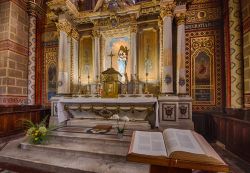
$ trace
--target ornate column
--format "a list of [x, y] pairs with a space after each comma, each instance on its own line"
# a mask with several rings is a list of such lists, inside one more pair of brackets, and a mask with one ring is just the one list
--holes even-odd
[[100, 31], [96, 30], [93, 30], [92, 35], [93, 33], [94, 39], [94, 60], [93, 64], [94, 66], [95, 67], [93, 72], [94, 76], [94, 81], [100, 80], [100, 72], [101, 74], [100, 69]]
[[173, 93], [173, 66], [172, 47], [172, 24], [173, 16], [172, 12], [173, 4], [162, 5], [161, 3], [161, 15], [160, 13], [162, 20], [162, 28], [159, 30], [162, 30], [162, 49], [161, 66], [159, 67], [162, 67], [161, 76], [161, 93]]
[[29, 0], [27, 3], [29, 18], [29, 40], [28, 44], [29, 48], [28, 61], [28, 93], [28, 105], [34, 105], [35, 103], [35, 78], [36, 54], [36, 28], [37, 16], [42, 13], [43, 10], [42, 9], [40, 6], [42, 5], [41, 2], [37, 3], [38, 2]]
[[59, 43], [58, 62], [58, 82], [57, 93], [60, 94], [66, 94], [70, 93], [71, 70], [71, 46], [70, 41], [68, 37], [70, 35], [72, 28], [70, 24], [67, 20], [62, 20], [58, 22], [60, 23], [56, 23], [57, 28], [59, 33]]
[[131, 80], [133, 80], [135, 76], [136, 74], [137, 76], [137, 43], [136, 45], [137, 41], [137, 25], [135, 24], [131, 26], [130, 25], [131, 43], [131, 56], [132, 60], [131, 65]]
[[186, 78], [185, 59], [185, 14], [186, 10], [184, 10], [184, 11], [180, 13], [176, 13], [177, 29], [177, 78], [176, 76], [177, 85], [176, 90], [177, 88], [177, 94], [186, 94]]
[[240, 0], [230, 0], [228, 1], [229, 11], [229, 22], [230, 42], [230, 52], [231, 72], [231, 108], [242, 108], [243, 106], [243, 77], [242, 73], [243, 69], [242, 46], [241, 24], [240, 11]]
[[78, 43], [79, 38], [79, 35], [76, 29], [72, 29], [71, 35], [72, 39], [72, 77], [73, 75], [72, 80], [73, 87], [76, 87], [78, 84], [78, 76], [79, 74], [78, 69], [79, 71], [78, 67], [78, 63], [79, 59], [78, 55], [79, 49], [78, 51], [79, 47], [79, 41]]

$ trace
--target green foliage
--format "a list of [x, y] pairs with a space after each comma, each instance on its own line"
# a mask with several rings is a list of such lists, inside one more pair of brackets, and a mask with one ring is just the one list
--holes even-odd
[[51, 127], [52, 128], [46, 128], [46, 121], [48, 117], [47, 115], [39, 124], [35, 124], [31, 121], [29, 120], [23, 120], [23, 124], [27, 129], [26, 135], [28, 136], [30, 143], [35, 144], [44, 144], [48, 139], [48, 134], [55, 128]]

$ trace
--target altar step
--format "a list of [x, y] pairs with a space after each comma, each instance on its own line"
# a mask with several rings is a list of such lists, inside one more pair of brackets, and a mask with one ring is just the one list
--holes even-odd
[[85, 172], [92, 173], [142, 173], [149, 172], [149, 165], [127, 162], [126, 157], [130, 141], [130, 136], [125, 136], [120, 140], [114, 135], [104, 135], [80, 133], [58, 132], [53, 132], [50, 136], [50, 142], [46, 145], [32, 145], [26, 142], [27, 140], [24, 139], [13, 141], [6, 146], [0, 153], [0, 162], [8, 162], [10, 163], [33, 168], [49, 172], [72, 173], [81, 173]]
[[[116, 120], [112, 120], [94, 119], [81, 119], [76, 118], [69, 120], [67, 123], [67, 125], [72, 126], [79, 126], [90, 127], [94, 127], [96, 125], [113, 125], [111, 126], [115, 127], [117, 126], [117, 122]], [[142, 130], [144, 131], [152, 129], [148, 121], [130, 121], [126, 123], [126, 129], [131, 130]], [[124, 122], [120, 122], [121, 124]]]

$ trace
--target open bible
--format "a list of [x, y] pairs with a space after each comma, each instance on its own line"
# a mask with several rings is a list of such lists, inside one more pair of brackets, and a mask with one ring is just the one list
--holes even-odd
[[201, 135], [195, 132], [190, 130], [171, 129], [167, 129], [162, 132], [154, 132], [134, 131], [129, 151], [127, 156], [129, 161], [135, 161], [152, 164], [153, 165], [170, 166], [183, 168], [203, 170], [228, 172], [229, 171], [228, 167], [225, 163], [220, 157]]

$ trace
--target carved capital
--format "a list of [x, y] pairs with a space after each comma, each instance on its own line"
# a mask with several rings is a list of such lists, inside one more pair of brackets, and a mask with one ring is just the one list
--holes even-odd
[[177, 13], [175, 18], [177, 25], [180, 25], [185, 24], [186, 14], [184, 13], [179, 13], [178, 14]]
[[58, 17], [54, 12], [50, 12], [46, 14], [47, 18], [52, 21], [56, 21], [58, 18]]
[[137, 25], [131, 25], [130, 28], [130, 32], [133, 33], [137, 33]]
[[161, 7], [160, 17], [161, 16], [163, 18], [166, 16], [173, 16], [173, 14], [172, 7], [170, 6], [163, 6], [165, 7]]
[[38, 17], [42, 16], [45, 12], [43, 8], [42, 7], [41, 8], [42, 4], [38, 4], [36, 1], [32, 1], [31, 0], [27, 1], [27, 11], [29, 15], [37, 17], [38, 15]]
[[59, 31], [63, 31], [67, 33], [69, 36], [71, 33], [72, 27], [70, 23], [67, 21], [61, 21], [57, 23], [56, 24], [57, 30]]
[[92, 33], [93, 36], [96, 37], [100, 37], [100, 31], [98, 30], [93, 30]]

